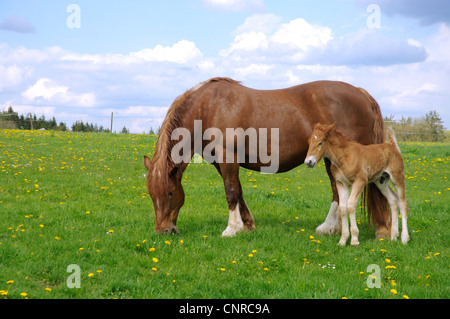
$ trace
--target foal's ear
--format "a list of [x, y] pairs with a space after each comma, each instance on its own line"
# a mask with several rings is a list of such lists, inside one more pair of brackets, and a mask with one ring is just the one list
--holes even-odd
[[335, 128], [336, 122], [334, 122], [334, 123], [326, 127], [326, 135], [327, 135]]
[[144, 164], [148, 171], [149, 170], [150, 170], [151, 161], [145, 154], [144, 157]]

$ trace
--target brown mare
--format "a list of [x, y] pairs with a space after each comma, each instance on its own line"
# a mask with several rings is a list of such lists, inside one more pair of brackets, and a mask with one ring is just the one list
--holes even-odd
[[[396, 240], [399, 234], [398, 225], [398, 210], [399, 206], [402, 219], [402, 230], [401, 237], [402, 243], [406, 244], [409, 239], [407, 227], [408, 205], [405, 193], [405, 185], [404, 164], [399, 148], [392, 130], [388, 130], [389, 143], [365, 145], [349, 141], [340, 131], [335, 129], [335, 124], [328, 125], [317, 123], [309, 139], [309, 147], [305, 162], [308, 167], [314, 167], [322, 157], [328, 159], [331, 163], [331, 173], [335, 180], [339, 196], [339, 205], [342, 229], [339, 245], [344, 246], [349, 236], [348, 223], [348, 214], [350, 218], [351, 245], [359, 245], [358, 237], [359, 231], [356, 222], [355, 213], [358, 200], [363, 190], [368, 183], [374, 183], [388, 201], [391, 209], [391, 240]], [[389, 187], [389, 180], [391, 180], [399, 195]]]
[[[216, 128], [225, 134], [227, 128], [257, 129], [268, 128], [267, 145], [258, 145], [268, 151], [273, 148], [271, 144], [270, 128], [278, 128], [278, 154], [270, 154], [278, 157], [278, 172], [288, 171], [303, 163], [308, 149], [308, 139], [316, 122], [333, 123], [352, 140], [365, 144], [380, 143], [384, 141], [384, 126], [379, 106], [373, 98], [364, 90], [342, 82], [326, 81], [319, 81], [277, 90], [259, 90], [248, 88], [229, 78], [213, 78], [199, 84], [178, 97], [170, 107], [161, 127], [152, 161], [144, 155], [144, 163], [147, 169], [147, 187], [153, 202], [156, 217], [155, 232], [169, 234], [178, 231], [176, 227], [178, 213], [184, 202], [184, 193], [181, 182], [182, 175], [188, 164], [188, 160], [176, 164], [171, 155], [172, 149], [185, 139], [180, 137], [174, 139], [172, 134], [178, 127], [194, 136], [194, 120], [201, 120], [203, 134], [208, 128]], [[221, 235], [232, 236], [243, 230], [254, 230], [255, 226], [253, 217], [244, 199], [239, 176], [239, 166], [260, 172], [266, 165], [258, 158], [256, 162], [247, 160], [251, 151], [247, 143], [245, 147], [246, 161], [211, 161], [223, 179], [229, 210], [229, 225]], [[386, 201], [376, 187], [369, 187], [367, 196], [369, 221], [373, 221], [377, 228], [377, 237], [385, 237], [389, 235], [390, 220]], [[326, 221], [315, 230], [319, 233], [330, 234], [339, 233], [341, 228], [338, 210], [338, 194], [335, 181], [330, 172], [330, 162], [325, 160], [326, 168], [330, 178], [333, 195], [332, 203]], [[236, 159], [236, 149], [228, 148], [224, 143], [217, 146], [223, 154]], [[202, 140], [200, 153], [212, 140]], [[191, 151], [187, 158], [192, 158], [195, 149], [192, 144]], [[193, 145], [195, 138], [190, 140]]]

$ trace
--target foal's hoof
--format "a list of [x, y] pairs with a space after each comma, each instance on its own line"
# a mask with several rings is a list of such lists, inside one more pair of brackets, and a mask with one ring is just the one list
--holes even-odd
[[404, 245], [408, 242], [410, 238], [408, 234], [404, 235], [402, 233], [401, 240], [403, 245], [404, 243]]
[[350, 244], [353, 246], [357, 246], [361, 244], [360, 243], [358, 240], [352, 240]]

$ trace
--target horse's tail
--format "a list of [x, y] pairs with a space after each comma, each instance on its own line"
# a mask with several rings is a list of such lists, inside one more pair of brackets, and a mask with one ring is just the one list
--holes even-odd
[[[372, 182], [366, 186], [364, 197], [366, 201], [368, 224], [374, 224], [377, 229], [377, 238], [384, 237], [388, 237], [390, 232], [391, 218], [390, 214], [388, 210], [389, 207], [387, 199], [383, 196], [377, 187]], [[366, 90], [359, 88], [369, 101], [371, 105], [374, 119], [372, 142], [374, 144], [379, 144], [384, 143], [384, 123], [379, 105], [376, 101]]]

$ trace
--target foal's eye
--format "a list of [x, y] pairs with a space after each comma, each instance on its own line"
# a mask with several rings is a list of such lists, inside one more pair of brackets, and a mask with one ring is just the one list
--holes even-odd
[[173, 196], [173, 192], [169, 192], [168, 196], [169, 194], [169, 198], [171, 198]]
[[323, 142], [319, 142], [318, 145], [318, 146], [322, 146]]

